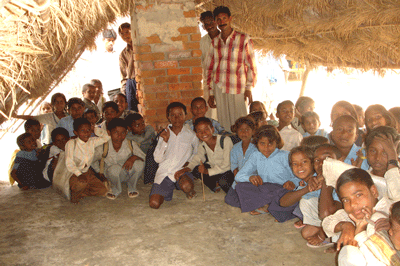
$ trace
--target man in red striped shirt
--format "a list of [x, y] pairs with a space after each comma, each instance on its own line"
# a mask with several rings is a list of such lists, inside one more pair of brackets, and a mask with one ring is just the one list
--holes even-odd
[[209, 64], [207, 68], [207, 85], [210, 90], [210, 95], [208, 102], [211, 108], [218, 107], [218, 119], [224, 128], [229, 129], [239, 117], [247, 115], [246, 99], [250, 104], [252, 100], [251, 88], [254, 86], [256, 79], [256, 65], [252, 41], [248, 35], [233, 30], [231, 26], [232, 17], [229, 8], [224, 6], [219, 6], [213, 12], [215, 21], [221, 31], [220, 35], [212, 40], [212, 46], [209, 55]]

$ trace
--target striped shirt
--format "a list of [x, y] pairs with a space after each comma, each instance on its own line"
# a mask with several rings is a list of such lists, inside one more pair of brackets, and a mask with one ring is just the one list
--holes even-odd
[[255, 83], [256, 79], [256, 65], [252, 41], [251, 40], [248, 35], [233, 30], [230, 36], [227, 37], [226, 43], [221, 39], [221, 34], [213, 39], [210, 48], [214, 50], [209, 53], [209, 64], [207, 68], [207, 85], [210, 90], [210, 95], [214, 95], [213, 86], [212, 88], [213, 81], [222, 89], [222, 93], [237, 94], [243, 94], [245, 90], [251, 90]]

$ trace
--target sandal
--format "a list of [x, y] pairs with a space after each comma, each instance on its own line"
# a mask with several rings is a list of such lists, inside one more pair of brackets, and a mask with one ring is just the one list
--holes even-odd
[[139, 192], [135, 191], [133, 192], [128, 192], [128, 197], [130, 198], [134, 198], [139, 196]]
[[311, 248], [319, 248], [328, 247], [333, 245], [335, 244], [331, 242], [329, 238], [328, 238], [326, 239], [325, 239], [321, 242], [317, 244], [311, 244], [308, 242], [307, 241], [307, 246]]
[[111, 200], [115, 200], [116, 198], [116, 196], [115, 195], [111, 193], [107, 193], [106, 196], [107, 198]]

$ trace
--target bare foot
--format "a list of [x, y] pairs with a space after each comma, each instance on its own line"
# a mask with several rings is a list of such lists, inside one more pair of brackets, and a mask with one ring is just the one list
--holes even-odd
[[294, 227], [298, 229], [302, 228], [306, 225], [304, 225], [302, 220], [299, 219], [299, 220], [294, 223]]
[[250, 212], [251, 215], [256, 215], [265, 214], [269, 213], [268, 209], [269, 205], [268, 204], [264, 206], [255, 210]]
[[307, 242], [312, 245], [317, 245], [321, 243], [325, 240], [325, 236], [321, 236], [320, 232], [318, 232], [318, 233], [308, 238], [307, 237]]

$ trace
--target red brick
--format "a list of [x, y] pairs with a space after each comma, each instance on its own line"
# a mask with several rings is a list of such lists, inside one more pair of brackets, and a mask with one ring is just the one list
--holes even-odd
[[178, 28], [178, 30], [181, 34], [185, 34], [198, 33], [198, 27], [194, 27], [186, 26], [187, 27], [182, 27]]
[[155, 109], [156, 111], [156, 115], [160, 117], [158, 118], [162, 117], [165, 117], [166, 115], [166, 107], [162, 107], [164, 108], [159, 108]]
[[197, 59], [193, 59], [181, 60], [179, 62], [179, 66], [183, 67], [194, 66], [200, 66], [201, 64], [201, 59], [199, 59], [195, 58]]
[[199, 33], [194, 34], [190, 35], [190, 40], [193, 41], [200, 41], [201, 38], [201, 34]]
[[190, 74], [190, 68], [176, 68], [174, 69], [168, 69], [167, 71], [167, 75], [177, 75]]
[[154, 63], [154, 67], [157, 68], [174, 68], [178, 66], [178, 61], [158, 61]]
[[141, 81], [143, 84], [143, 85], [147, 86], [156, 84], [155, 83], [155, 79], [153, 78], [145, 78], [141, 79]]
[[164, 99], [179, 98], [181, 97], [181, 92], [179, 91], [172, 91], [174, 92], [168, 91], [170, 92], [161, 92], [157, 93], [157, 99], [164, 100]]
[[171, 37], [172, 42], [173, 41], [177, 41], [188, 42], [188, 36], [184, 35], [180, 35], [176, 37]]
[[183, 98], [191, 98], [189, 97], [193, 98], [203, 96], [203, 91], [201, 90], [188, 90], [184, 91], [181, 91], [181, 94]]
[[144, 114], [146, 117], [151, 116], [155, 116], [156, 114], [156, 109], [151, 109], [145, 108], [144, 110]]
[[137, 11], [146, 11], [152, 8], [153, 6], [152, 4], [150, 5], [145, 6], [141, 5], [136, 5], [135, 7]]
[[151, 47], [148, 45], [140, 45], [142, 46], [137, 46], [136, 48], [138, 53], [147, 53], [151, 52]]
[[192, 83], [178, 83], [174, 84], [169, 84], [168, 88], [170, 89], [168, 90], [175, 91], [192, 90], [193, 86]]
[[202, 74], [202, 67], [192, 67], [192, 74]]
[[201, 57], [202, 53], [201, 50], [192, 50], [191, 53], [193, 57]]
[[177, 52], [173, 52], [169, 53], [169, 56], [167, 56], [171, 59], [191, 58], [189, 57], [191, 57], [191, 51], [181, 51]]
[[184, 17], [188, 18], [191, 17], [196, 17], [196, 13], [195, 10], [191, 10], [189, 11], [184, 11], [183, 13]]
[[165, 75], [165, 70], [161, 69], [157, 69], [159, 70], [150, 70], [142, 71], [141, 75], [143, 78], [150, 77], [157, 77]]
[[160, 60], [164, 60], [165, 56], [164, 57], [164, 53], [150, 53], [146, 54], [135, 54], [135, 60], [140, 61], [151, 61]]
[[147, 41], [147, 43], [152, 44], [158, 43], [162, 43], [158, 35], [154, 34], [149, 37], [146, 37]]
[[156, 108], [162, 106], [163, 106], [167, 107], [169, 103], [168, 100], [154, 100], [152, 101], [147, 101], [147, 108]]
[[200, 49], [200, 43], [198, 42], [195, 42], [191, 43], [183, 43], [183, 49], [185, 50], [189, 50], [196, 49], [196, 50]]
[[163, 91], [168, 91], [168, 85], [164, 84], [156, 84], [158, 85], [145, 86], [145, 94], [148, 93], [153, 93]]
[[147, 101], [156, 100], [157, 98], [157, 97], [156, 93], [150, 93], [146, 92], [148, 93], [144, 94], [144, 100]]
[[180, 82], [192, 82], [201, 81], [202, 79], [202, 75], [198, 75], [198, 74], [196, 75], [186, 75], [180, 76]]
[[139, 66], [140, 70], [150, 70], [154, 69], [154, 66], [152, 62], [140, 62]]
[[194, 82], [192, 83], [193, 85], [193, 89], [200, 90], [202, 89], [202, 83], [200, 82]]
[[156, 78], [156, 82], [157, 84], [166, 83], [177, 83], [178, 81], [178, 76], [174, 75], [172, 76], [166, 76], [158, 77]]

